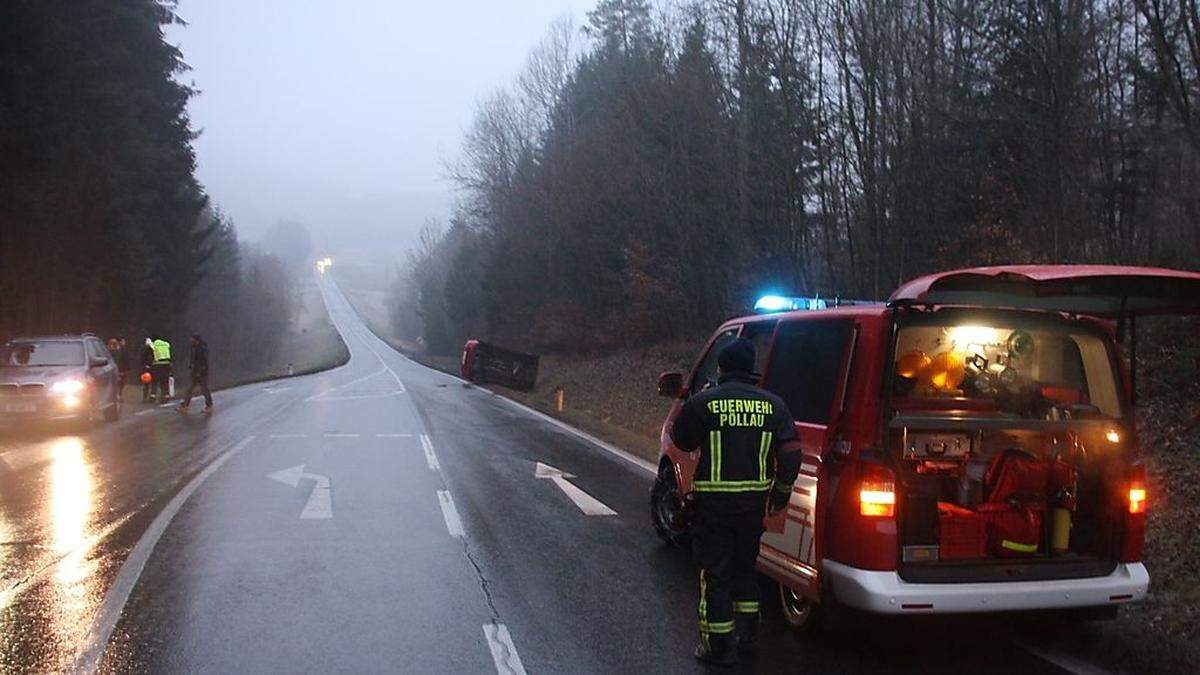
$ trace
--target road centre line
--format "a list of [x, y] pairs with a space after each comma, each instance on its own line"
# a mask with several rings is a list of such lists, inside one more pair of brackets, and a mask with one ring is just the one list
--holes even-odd
[[437, 493], [439, 502], [448, 531], [451, 536], [458, 537], [465, 537], [465, 531], [458, 513], [451, 496], [449, 492], [445, 490], [439, 490]]
[[525, 670], [505, 624], [493, 623], [482, 626], [498, 675], [525, 675]]
[[409, 433], [378, 433], [374, 435], [377, 438], [411, 438], [413, 434]]
[[269, 437], [273, 439], [287, 439], [306, 438], [308, 434], [298, 433], [272, 433]]
[[422, 446], [427, 462], [429, 469], [433, 471], [440, 471], [440, 465], [436, 455], [434, 452], [431, 440], [426, 434], [421, 434], [420, 438]]
[[406, 390], [404, 384], [396, 373], [388, 366], [383, 358], [377, 350], [370, 344], [370, 340], [366, 335], [360, 334], [360, 338], [365, 346], [373, 353], [387, 372], [391, 374], [393, 378], [396, 382], [399, 388], [399, 393], [404, 393]]
[[356, 438], [360, 437], [360, 433], [326, 433], [322, 435], [326, 438]]
[[77, 673], [92, 673], [96, 671], [126, 604], [157, 543], [179, 510], [202, 483], [227, 461], [251, 443], [255, 437], [249, 436], [222, 453], [188, 482], [170, 501], [154, 519], [139, 539], [121, 566], [116, 578], [109, 588], [88, 632], [81, 643], [81, 647], [71, 670]]

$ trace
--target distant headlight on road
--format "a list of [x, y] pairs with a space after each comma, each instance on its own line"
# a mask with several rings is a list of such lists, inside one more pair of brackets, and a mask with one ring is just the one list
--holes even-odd
[[81, 380], [64, 380], [55, 383], [52, 387], [52, 391], [57, 394], [77, 394], [83, 390], [85, 385]]

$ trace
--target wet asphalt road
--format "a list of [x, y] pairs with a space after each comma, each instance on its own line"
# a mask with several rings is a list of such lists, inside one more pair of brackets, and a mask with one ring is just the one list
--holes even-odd
[[[518, 663], [529, 672], [703, 672], [689, 656], [696, 641], [694, 572], [687, 554], [667, 548], [655, 537], [647, 514], [651, 473], [495, 395], [409, 361], [369, 333], [332, 282], [322, 283], [330, 313], [353, 354], [349, 364], [325, 373], [217, 393], [217, 415], [182, 417], [168, 409], [129, 406], [122, 421], [80, 434], [8, 432], [0, 442], [0, 672], [99, 670], [106, 672], [514, 672]], [[1025, 633], [1010, 619], [885, 622], [865, 619], [833, 637], [798, 639], [768, 611], [758, 654], [742, 665], [744, 672], [1058, 672], [1014, 644]], [[572, 474], [570, 482], [617, 513], [587, 516], [552, 479], [534, 477], [539, 462]]]

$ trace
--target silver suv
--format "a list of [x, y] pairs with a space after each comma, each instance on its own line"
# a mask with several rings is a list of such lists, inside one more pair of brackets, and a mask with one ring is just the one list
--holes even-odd
[[115, 421], [120, 416], [120, 403], [117, 364], [103, 343], [92, 334], [46, 337], [16, 338], [0, 347], [0, 419], [9, 424], [42, 420], [76, 420], [86, 424], [91, 421], [95, 413], [100, 412], [106, 421]]

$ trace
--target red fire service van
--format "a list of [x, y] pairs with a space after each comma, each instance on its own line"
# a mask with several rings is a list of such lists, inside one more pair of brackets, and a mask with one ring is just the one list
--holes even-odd
[[797, 630], [809, 629], [826, 611], [841, 605], [872, 613], [913, 614], [1069, 609], [1100, 617], [1114, 614], [1118, 605], [1144, 599], [1150, 578], [1140, 558], [1149, 496], [1134, 431], [1136, 321], [1145, 314], [1200, 313], [1200, 274], [1163, 269], [1102, 266], [1010, 266], [953, 271], [915, 279], [896, 290], [887, 303], [850, 303], [770, 296], [759, 300], [756, 315], [730, 320], [716, 330], [689, 374], [666, 373], [659, 377], [659, 393], [677, 399], [663, 427], [658, 477], [651, 494], [653, 523], [664, 540], [681, 546], [687, 539], [686, 522], [678, 516], [682, 497], [690, 490], [696, 457], [673, 446], [668, 432], [684, 400], [716, 381], [716, 353], [737, 335], [755, 342], [762, 385], [785, 399], [796, 421], [804, 462], [783, 520], [769, 524], [760, 544], [759, 569], [779, 583], [783, 614]]

